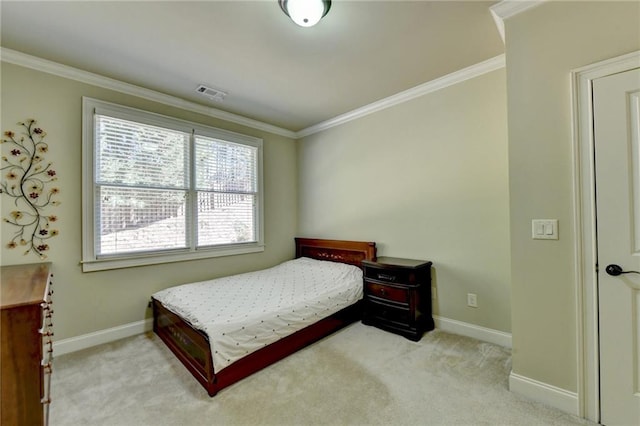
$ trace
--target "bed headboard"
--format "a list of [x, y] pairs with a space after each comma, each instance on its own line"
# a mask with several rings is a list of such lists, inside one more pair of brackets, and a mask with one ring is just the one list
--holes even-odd
[[354, 265], [362, 268], [362, 260], [376, 260], [376, 242], [371, 242], [349, 241], [303, 238], [295, 238], [296, 246], [296, 258], [303, 257], [332, 261]]

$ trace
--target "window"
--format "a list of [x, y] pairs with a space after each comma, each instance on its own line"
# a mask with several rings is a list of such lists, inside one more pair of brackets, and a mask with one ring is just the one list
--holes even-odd
[[262, 166], [262, 140], [168, 117], [116, 105], [88, 98], [83, 98], [83, 271], [90, 271], [252, 252], [263, 251], [261, 174]]

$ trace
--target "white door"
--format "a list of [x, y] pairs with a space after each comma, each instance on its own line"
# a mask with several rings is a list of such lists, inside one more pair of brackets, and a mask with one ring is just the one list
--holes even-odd
[[594, 80], [593, 89], [596, 180], [599, 312], [600, 338], [600, 380], [601, 422], [607, 426], [622, 425], [640, 425], [640, 274], [629, 271], [640, 271], [640, 68]]

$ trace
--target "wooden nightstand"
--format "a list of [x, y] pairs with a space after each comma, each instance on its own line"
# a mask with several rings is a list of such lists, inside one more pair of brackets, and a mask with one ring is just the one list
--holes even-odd
[[364, 309], [362, 322], [367, 325], [372, 325], [401, 335], [413, 341], [419, 341], [424, 333], [434, 328], [431, 306], [431, 268], [432, 262], [419, 260], [385, 257], [378, 257], [376, 261], [363, 260], [364, 272]]

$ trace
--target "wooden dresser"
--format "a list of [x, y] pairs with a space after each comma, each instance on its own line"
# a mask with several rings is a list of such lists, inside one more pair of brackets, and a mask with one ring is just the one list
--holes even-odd
[[431, 262], [427, 261], [386, 257], [378, 257], [376, 261], [363, 260], [364, 272], [364, 299], [363, 324], [372, 325], [401, 335], [411, 340], [418, 341], [426, 331], [432, 330], [434, 326], [431, 308]]
[[50, 383], [52, 356], [52, 313], [51, 263], [35, 264], [7, 266], [1, 267], [1, 320], [1, 348], [0, 357], [1, 381], [0, 424], [10, 426], [47, 425], [50, 400]]

